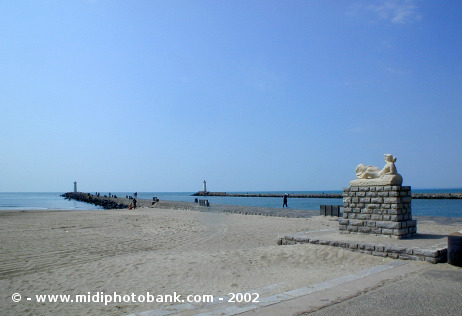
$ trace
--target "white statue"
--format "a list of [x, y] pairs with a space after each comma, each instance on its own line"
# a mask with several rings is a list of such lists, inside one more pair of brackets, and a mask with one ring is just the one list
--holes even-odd
[[363, 164], [359, 164], [356, 168], [356, 180], [350, 181], [350, 186], [358, 186], [381, 185], [401, 185], [403, 180], [401, 175], [397, 173], [397, 170], [395, 164], [397, 158], [390, 154], [385, 154], [385, 160], [386, 164], [381, 171], [378, 167], [372, 166], [367, 166]]

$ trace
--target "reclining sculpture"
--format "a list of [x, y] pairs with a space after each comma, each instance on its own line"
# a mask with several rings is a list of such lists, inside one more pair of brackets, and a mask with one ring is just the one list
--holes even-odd
[[386, 164], [383, 169], [380, 170], [378, 167], [372, 166], [367, 166], [363, 164], [359, 164], [356, 168], [356, 180], [350, 181], [350, 186], [364, 186], [387, 185], [401, 185], [403, 180], [401, 175], [397, 173], [395, 163], [397, 159], [390, 154], [385, 154], [385, 160]]

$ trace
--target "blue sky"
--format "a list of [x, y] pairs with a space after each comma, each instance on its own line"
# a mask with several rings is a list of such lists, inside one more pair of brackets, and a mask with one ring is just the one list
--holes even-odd
[[396, 155], [398, 171], [403, 175], [404, 184], [417, 188], [462, 188], [462, 1], [108, 1], [81, 1], [4, 1], [0, 3], [0, 137], [1, 154], [0, 191], [71, 191], [76, 180], [81, 191], [198, 191], [206, 178], [210, 191], [296, 190], [339, 190], [355, 178], [355, 166], [360, 163], [382, 167], [385, 153]]

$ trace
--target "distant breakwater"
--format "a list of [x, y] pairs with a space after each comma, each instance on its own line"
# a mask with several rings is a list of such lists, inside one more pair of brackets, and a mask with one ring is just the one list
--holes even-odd
[[[248, 193], [237, 193], [215, 192], [209, 192], [199, 191], [191, 195], [194, 196], [207, 196], [230, 197], [262, 197], [266, 198], [268, 197], [283, 198], [284, 194]], [[412, 193], [412, 198], [415, 199], [462, 199], [462, 193]], [[343, 198], [343, 193], [317, 193], [311, 194], [287, 194], [291, 198]]]
[[[285, 194], [270, 194], [262, 193], [264, 194], [254, 193], [237, 193], [215, 192], [205, 192], [201, 191], [196, 193], [192, 194], [192, 196], [208, 196], [231, 197], [262, 197], [266, 198], [269, 197], [282, 198]], [[291, 198], [342, 198], [342, 194], [335, 194], [324, 193], [320, 194], [287, 194]]]

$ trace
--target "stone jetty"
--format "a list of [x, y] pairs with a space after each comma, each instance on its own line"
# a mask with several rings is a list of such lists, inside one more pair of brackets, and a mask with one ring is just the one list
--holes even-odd
[[131, 201], [128, 199], [117, 198], [113, 197], [101, 196], [93, 195], [89, 193], [73, 192], [68, 192], [61, 195], [61, 196], [66, 198], [70, 200], [71, 199], [92, 204], [99, 206], [101, 206], [105, 209], [119, 209], [128, 208]]
[[[303, 218], [307, 218], [319, 215], [319, 210], [306, 210], [282, 208], [277, 208], [235, 205], [215, 204], [209, 204], [209, 206], [202, 206], [198, 203], [193, 202], [156, 200], [144, 199], [137, 199], [137, 207], [147, 207], [163, 209], [169, 209], [208, 212], [229, 213], [248, 215], [258, 215], [280, 217]], [[61, 195], [68, 199], [74, 199], [79, 201], [101, 206], [106, 209], [115, 209], [128, 208], [132, 200], [128, 198], [101, 196], [97, 196], [89, 193], [73, 192], [69, 192]]]
[[[233, 197], [269, 197], [282, 198], [285, 194], [249, 193], [237, 193], [215, 192], [208, 192], [200, 191], [193, 194], [192, 196], [210, 196]], [[412, 198], [415, 199], [462, 199], [462, 192], [458, 193], [412, 193]], [[288, 193], [290, 198], [339, 198], [339, 199], [343, 198], [342, 193], [333, 193], [293, 194]]]
[[[117, 209], [128, 208], [133, 199], [117, 197], [99, 196], [90, 193], [76, 192], [68, 192], [60, 195], [66, 198], [88, 203], [103, 207], [105, 209]], [[225, 210], [221, 208], [219, 211], [235, 213], [245, 213], [246, 211], [250, 214], [262, 214], [275, 216], [296, 217], [305, 217], [304, 210], [297, 210], [295, 216], [289, 212], [280, 210], [276, 211], [269, 211], [271, 208], [261, 208], [262, 210], [252, 207], [245, 206], [245, 210], [240, 206], [233, 206], [227, 205]], [[207, 192], [199, 191], [192, 196], [215, 196], [238, 197], [269, 197], [282, 198], [283, 194], [261, 194], [237, 193], [215, 192]], [[165, 208], [194, 209], [198, 207], [197, 203], [173, 201], [161, 201], [154, 204], [159, 208]], [[462, 193], [428, 194], [417, 193], [412, 195], [412, 199], [462, 199]], [[320, 193], [322, 194], [289, 194], [289, 198], [343, 198], [343, 194]], [[137, 199], [137, 205], [147, 207], [153, 206], [153, 201], [145, 199]], [[248, 212], [249, 208], [253, 211]], [[313, 214], [309, 214], [311, 217]]]
[[[194, 196], [210, 196], [233, 197], [268, 197], [283, 198], [284, 194], [250, 193], [237, 193], [215, 192], [209, 192], [199, 191], [191, 195]], [[320, 194], [288, 194], [292, 198], [343, 198], [341, 193], [338, 194], [322, 193]]]

